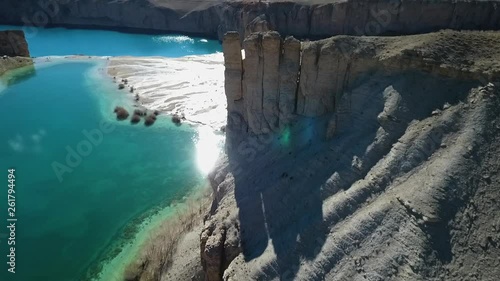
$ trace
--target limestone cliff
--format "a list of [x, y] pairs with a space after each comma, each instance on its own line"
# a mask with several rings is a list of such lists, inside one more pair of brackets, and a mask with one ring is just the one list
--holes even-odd
[[23, 31], [13, 30], [9, 30], [7, 31], [0, 31], [0, 76], [4, 73], [9, 70], [32, 64], [32, 60], [31, 60], [27, 42]]
[[498, 0], [453, 1], [449, 0], [440, 1], [360, 0], [345, 0], [325, 1], [319, 0], [294, 2], [290, 1], [206, 1], [184, 0], [165, 1], [155, 0], [128, 0], [122, 1], [106, 0], [102, 1], [90, 0], [54, 0], [50, 1], [18, 0], [18, 1], [0, 1], [0, 23], [42, 26], [54, 25], [138, 29], [152, 31], [192, 33], [221, 39], [227, 31], [238, 31], [242, 37], [256, 31], [276, 30], [281, 34], [304, 38], [324, 38], [339, 34], [356, 35], [409, 34], [429, 32], [447, 28], [459, 30], [483, 30], [500, 28], [500, 12]]
[[[241, 63], [232, 60], [231, 64], [243, 65], [243, 75], [229, 75], [226, 71], [226, 94], [229, 98], [234, 92], [232, 85], [242, 86], [242, 95], [238, 94], [238, 100], [242, 102], [243, 108], [228, 106], [230, 117], [240, 114], [252, 134], [260, 134], [282, 130], [299, 118], [330, 116], [332, 122], [336, 123], [336, 106], [343, 93], [351, 88], [352, 83], [369, 74], [379, 72], [385, 75], [391, 75], [410, 70], [419, 70], [446, 77], [455, 78], [481, 79], [486, 80], [499, 74], [500, 70], [489, 58], [497, 56], [497, 52], [493, 51], [489, 54], [485, 54], [484, 48], [477, 48], [482, 44], [493, 46], [499, 39], [491, 33], [446, 32], [413, 36], [367, 38], [345, 36], [339, 36], [317, 41], [300, 42], [290, 37], [282, 41], [277, 32], [264, 32], [251, 34], [244, 41], [245, 58]], [[225, 42], [236, 40], [237, 36], [232, 32], [224, 41], [224, 53], [239, 53], [240, 44], [229, 44]], [[335, 132], [331, 129], [323, 134], [330, 136]]]
[[4, 55], [14, 57], [12, 56], [30, 57], [30, 55], [27, 42], [25, 38], [24, 32], [20, 30], [9, 30], [5, 31], [0, 31], [0, 55]]
[[[234, 32], [223, 41], [226, 63], [236, 75], [226, 72], [227, 85], [237, 93], [227, 93], [229, 100], [238, 102], [229, 107], [227, 141], [235, 139], [234, 134], [240, 134], [239, 143], [231, 145], [210, 177], [214, 193], [214, 202], [201, 235], [201, 257], [207, 281], [287, 280], [494, 280], [500, 273], [500, 247], [498, 219], [500, 180], [498, 154], [500, 150], [500, 32], [443, 32], [395, 37], [361, 37], [339, 36], [317, 41], [299, 42], [292, 38], [281, 40], [276, 32], [255, 33], [246, 38], [243, 44], [245, 55], [240, 65], [238, 37]], [[268, 134], [258, 134], [265, 129], [273, 131]], [[325, 140], [325, 132], [334, 137]], [[279, 49], [269, 52], [269, 45]]]

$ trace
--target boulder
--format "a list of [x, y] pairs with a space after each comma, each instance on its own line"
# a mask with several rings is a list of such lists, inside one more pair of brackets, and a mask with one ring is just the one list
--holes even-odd
[[115, 106], [114, 112], [116, 113], [117, 119], [121, 121], [121, 120], [125, 120], [127, 119], [129, 115], [128, 111], [125, 108], [118, 106], [116, 108]]
[[289, 36], [284, 39], [280, 63], [279, 76], [279, 126], [281, 130], [291, 123], [294, 115], [296, 99], [297, 85], [300, 67], [300, 57], [301, 45], [300, 41], [290, 36]]
[[141, 118], [142, 117], [136, 114], [134, 114], [131, 118], [131, 122], [132, 124], [136, 124], [140, 122]]
[[0, 31], [0, 55], [12, 57], [17, 56], [26, 57], [30, 57], [27, 41], [26, 41], [24, 32], [21, 30], [8, 30], [6, 31]]
[[145, 118], [145, 123], [144, 121], [145, 126], [149, 126], [148, 127], [154, 124], [156, 120], [156, 116], [153, 114], [151, 115], [150, 115]]

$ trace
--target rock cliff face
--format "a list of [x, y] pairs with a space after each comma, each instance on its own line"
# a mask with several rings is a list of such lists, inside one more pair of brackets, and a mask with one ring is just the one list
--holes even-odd
[[6, 71], [25, 66], [34, 64], [33, 63], [28, 49], [28, 45], [24, 35], [24, 31], [7, 30], [9, 31], [0, 31], [0, 75], [4, 74]]
[[[201, 256], [208, 280], [488, 280], [500, 275], [499, 223], [494, 210], [500, 208], [498, 200], [500, 181], [498, 160], [500, 132], [500, 32], [444, 32], [396, 37], [361, 37], [339, 36], [317, 41], [299, 42], [289, 37], [282, 41], [274, 31], [253, 34], [244, 40], [245, 57], [240, 65], [238, 37], [234, 32], [223, 41], [227, 66], [236, 71], [237, 75], [226, 75], [227, 82], [238, 94], [227, 93], [230, 100], [237, 101], [238, 106], [229, 106], [227, 141], [235, 134], [250, 131], [237, 144], [231, 145], [210, 178], [214, 193], [214, 203], [201, 235]], [[269, 46], [280, 47], [270, 53]], [[325, 133], [333, 137], [325, 140]]]
[[[479, 33], [455, 32], [447, 32], [417, 36], [366, 38], [342, 36], [316, 41], [299, 42], [292, 37], [287, 37], [283, 42], [277, 32], [268, 32], [254, 33], [246, 38], [243, 43], [245, 58], [240, 64], [235, 56], [230, 56], [236, 60], [227, 61], [226, 65], [243, 65], [243, 75], [230, 75], [226, 71], [226, 94], [229, 100], [235, 94], [233, 85], [242, 86], [241, 95], [238, 87], [238, 101], [243, 100], [243, 109], [239, 106], [228, 106], [229, 116], [240, 115], [252, 134], [260, 134], [280, 131], [291, 125], [299, 118], [310, 118], [328, 116], [332, 123], [324, 134], [330, 137], [334, 132], [336, 106], [342, 95], [346, 91], [359, 79], [371, 73], [379, 72], [390, 75], [410, 70], [419, 70], [451, 78], [488, 79], [500, 73], [498, 68], [489, 68], [487, 72], [478, 71], [491, 63], [478, 49], [479, 44], [494, 44], [499, 38], [488, 39]], [[228, 44], [237, 41], [237, 35], [231, 33], [224, 41], [224, 52], [230, 54], [239, 53], [239, 44]], [[452, 49], [457, 52], [449, 53]]]
[[26, 57], [30, 57], [30, 55], [27, 42], [25, 38], [24, 32], [19, 30], [9, 30], [5, 31], [0, 31], [0, 55], [2, 56], [4, 55], [12, 57], [17, 56]]
[[358, 35], [411, 34], [429, 32], [447, 28], [460, 30], [467, 29], [480, 30], [500, 28], [500, 11], [497, 0], [475, 1], [410, 1], [388, 0], [379, 1], [363, 0], [332, 1], [326, 4], [319, 0], [300, 3], [281, 1], [260, 2], [234, 1], [188, 1], [128, 0], [124, 1], [66, 0], [38, 1], [34, 0], [20, 0], [16, 1], [1, 1], [0, 6], [0, 23], [21, 24], [40, 26], [54, 25], [75, 26], [87, 26], [103, 28], [134, 28], [152, 31], [163, 31], [201, 34], [205, 36], [221, 39], [227, 31], [238, 31], [242, 37], [256, 31], [276, 30], [283, 35], [289, 35], [301, 38], [324, 38], [339, 34]]

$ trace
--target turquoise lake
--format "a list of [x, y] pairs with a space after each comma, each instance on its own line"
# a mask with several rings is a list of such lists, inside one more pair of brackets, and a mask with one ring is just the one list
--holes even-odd
[[[116, 85], [101, 76], [104, 62], [74, 62], [37, 65], [34, 73], [2, 77], [0, 83], [0, 117], [3, 121], [0, 132], [0, 172], [5, 178], [1, 201], [0, 218], [2, 225], [7, 224], [7, 169], [16, 168], [16, 274], [7, 274], [7, 228], [0, 228], [1, 281], [65, 281], [86, 280], [98, 272], [100, 262], [120, 250], [119, 244], [133, 237], [136, 225], [155, 211], [182, 199], [191, 192], [205, 185], [205, 175], [199, 163], [216, 159], [203, 159], [203, 150], [221, 149], [221, 143], [209, 141], [210, 145], [200, 145], [204, 140], [199, 129], [185, 125], [176, 127], [168, 117], [160, 115], [158, 121], [150, 128], [141, 124], [131, 125], [129, 121], [116, 121], [112, 108], [121, 104], [133, 111], [131, 97], [115, 89]], [[195, 42], [184, 49], [185, 43], [168, 43], [165, 50], [156, 49], [155, 36], [95, 31], [80, 31], [83, 39], [90, 40], [95, 32], [95, 40], [82, 47], [73, 41], [63, 47], [51, 48], [64, 40], [65, 33], [77, 37], [77, 30], [50, 29], [39, 32], [29, 43], [34, 56], [80, 53], [95, 55], [166, 55], [171, 48], [172, 56], [209, 53], [221, 50], [217, 42]], [[128, 51], [123, 42], [136, 42]], [[116, 34], [108, 38], [101, 34]], [[113, 50], [114, 44], [121, 45]], [[107, 48], [100, 48], [106, 42]], [[205, 44], [214, 45], [210, 49]]]
[[31, 56], [37, 57], [41, 56], [70, 55], [111, 56], [155, 56], [178, 57], [189, 55], [197, 55], [213, 53], [222, 51], [221, 46], [217, 40], [208, 40], [201, 38], [195, 38], [182, 35], [159, 35], [131, 34], [115, 31], [50, 28], [47, 29], [27, 26], [23, 27], [0, 25], [0, 30], [17, 29], [23, 29], [28, 42]]

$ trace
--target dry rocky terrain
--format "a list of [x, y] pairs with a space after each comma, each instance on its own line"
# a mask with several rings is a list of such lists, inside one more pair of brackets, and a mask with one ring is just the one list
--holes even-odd
[[9, 70], [10, 70], [29, 65], [32, 65], [32, 62], [25, 37], [24, 32], [20, 31], [12, 30], [5, 31], [0, 31], [0, 76]]
[[[201, 235], [201, 257], [206, 280], [496, 280], [500, 274], [499, 177], [500, 104], [499, 61], [500, 32], [442, 32], [421, 35], [392, 37], [361, 37], [339, 36], [323, 40], [301, 43], [300, 64], [289, 63], [287, 44], [297, 44], [291, 38], [283, 40], [273, 32], [252, 35], [243, 42], [245, 57], [238, 65], [238, 35], [228, 35], [224, 43], [226, 62], [226, 94], [230, 106], [227, 130], [228, 152], [211, 176], [214, 193], [214, 202]], [[283, 66], [299, 78], [294, 95], [290, 94], [290, 78], [283, 92], [281, 86]], [[282, 102], [290, 118], [280, 127]], [[270, 52], [267, 43], [284, 50]], [[241, 93], [236, 95], [231, 90], [238, 89], [241, 84]], [[241, 64], [240, 76], [234, 75]], [[281, 99], [282, 93], [291, 98]]]
[[[500, 274], [500, 175], [500, 99], [500, 33], [493, 31], [452, 31], [457, 30], [499, 30], [500, 24], [499, 1], [376, 1], [366, 0], [294, 2], [276, 1], [165, 1], [157, 0], [99, 1], [90, 0], [53, 1], [46, 5], [34, 0], [0, 1], [0, 23], [109, 28], [158, 32], [171, 31], [198, 34], [223, 40], [225, 63], [225, 88], [228, 107], [226, 134], [227, 151], [210, 177], [214, 200], [202, 224], [180, 239], [168, 269], [160, 274], [162, 280], [496, 280]], [[148, 280], [141, 276], [133, 275], [134, 280]]]

